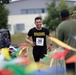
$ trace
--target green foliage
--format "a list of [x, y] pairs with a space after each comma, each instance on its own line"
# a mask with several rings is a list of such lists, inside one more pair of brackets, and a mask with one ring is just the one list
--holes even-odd
[[74, 7], [73, 5], [70, 9], [70, 12], [72, 15], [75, 10], [76, 12], [76, 4]]
[[60, 3], [58, 5], [58, 9], [60, 10], [66, 8], [68, 9], [68, 6], [64, 0], [60, 0]]
[[7, 28], [8, 24], [8, 17], [9, 11], [5, 8], [4, 4], [8, 4], [11, 0], [0, 0], [0, 29], [3, 28]]
[[7, 28], [8, 22], [8, 16], [9, 12], [5, 7], [5, 6], [0, 4], [0, 29], [3, 28]]
[[12, 0], [0, 0], [0, 4], [7, 4]]
[[76, 5], [74, 6], [73, 7], [73, 11], [76, 11]]
[[44, 18], [43, 23], [45, 26], [46, 27], [50, 30], [53, 30], [51, 31], [55, 30], [61, 21], [59, 15], [60, 11], [65, 8], [68, 8], [68, 6], [64, 0], [61, 0], [58, 6], [56, 8], [56, 0], [51, 0], [53, 1], [49, 4], [47, 4], [47, 8], [48, 12], [47, 16]]
[[49, 7], [47, 7], [48, 13], [44, 20], [43, 19], [43, 24], [45, 24], [45, 25], [48, 29], [53, 31], [53, 29], [54, 31], [60, 22], [59, 17], [59, 12], [56, 7], [55, 2], [55, 0], [53, 0], [52, 3], [46, 5]]

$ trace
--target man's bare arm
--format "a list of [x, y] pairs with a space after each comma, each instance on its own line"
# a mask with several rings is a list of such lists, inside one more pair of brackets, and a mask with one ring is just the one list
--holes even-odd
[[34, 42], [30, 40], [30, 38], [27, 34], [25, 40], [25, 41], [31, 45], [31, 46], [35, 46]]
[[[50, 51], [52, 48], [52, 42], [49, 38], [48, 41], [49, 39], [49, 43], [48, 50]], [[50, 33], [48, 37], [52, 37], [52, 35]]]

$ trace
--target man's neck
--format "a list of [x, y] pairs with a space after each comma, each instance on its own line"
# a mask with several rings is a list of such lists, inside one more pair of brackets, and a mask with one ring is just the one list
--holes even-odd
[[65, 17], [67, 18], [63, 18], [63, 21], [68, 20], [71, 18], [69, 17]]
[[41, 30], [42, 28], [43, 27], [39, 28], [36, 27], [37, 30]]

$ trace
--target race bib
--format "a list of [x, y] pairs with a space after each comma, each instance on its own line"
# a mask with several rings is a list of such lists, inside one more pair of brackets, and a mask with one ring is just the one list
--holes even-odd
[[43, 46], [44, 44], [44, 38], [36, 38], [36, 45], [39, 46]]

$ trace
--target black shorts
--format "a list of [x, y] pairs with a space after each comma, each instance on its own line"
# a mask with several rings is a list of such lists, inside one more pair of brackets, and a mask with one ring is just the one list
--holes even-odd
[[33, 49], [33, 55], [35, 62], [39, 62], [40, 58], [42, 58], [46, 55], [44, 54], [47, 54], [47, 47], [36, 47], [34, 48]]

